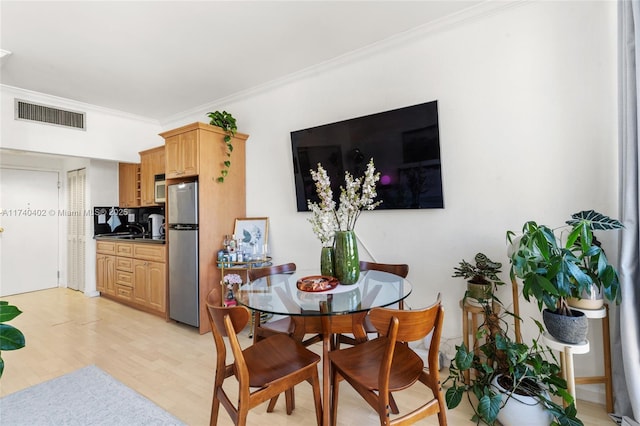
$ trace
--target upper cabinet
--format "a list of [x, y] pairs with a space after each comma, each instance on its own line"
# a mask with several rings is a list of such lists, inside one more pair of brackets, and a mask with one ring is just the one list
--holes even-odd
[[165, 138], [165, 159], [166, 179], [179, 178], [189, 176], [195, 176], [199, 174], [199, 149], [198, 138], [199, 134], [197, 130], [192, 130]]
[[155, 175], [165, 173], [165, 146], [158, 147], [143, 151], [139, 153], [141, 161], [140, 165], [141, 195], [141, 206], [152, 206], [157, 205], [155, 201]]
[[141, 195], [140, 188], [140, 164], [136, 163], [119, 163], [119, 207], [136, 207], [140, 206], [140, 199]]

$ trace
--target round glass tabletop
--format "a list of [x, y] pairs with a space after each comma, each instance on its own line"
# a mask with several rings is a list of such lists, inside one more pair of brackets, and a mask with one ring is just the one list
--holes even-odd
[[402, 277], [381, 271], [370, 270], [361, 272], [357, 283], [350, 285], [339, 284], [330, 290], [314, 292], [298, 290], [297, 281], [307, 277], [318, 275], [312, 271], [298, 271], [292, 274], [279, 274], [261, 278], [243, 285], [235, 293], [235, 297], [238, 303], [252, 310], [278, 315], [309, 316], [350, 314], [369, 310], [375, 307], [382, 307], [391, 305], [406, 298], [412, 291], [411, 283]]

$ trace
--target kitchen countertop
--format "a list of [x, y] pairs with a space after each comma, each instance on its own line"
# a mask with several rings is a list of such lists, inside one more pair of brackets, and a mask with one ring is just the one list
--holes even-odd
[[94, 239], [104, 241], [127, 242], [139, 243], [158, 244], [165, 244], [166, 240], [162, 237], [137, 236], [131, 235], [99, 235], [94, 237]]

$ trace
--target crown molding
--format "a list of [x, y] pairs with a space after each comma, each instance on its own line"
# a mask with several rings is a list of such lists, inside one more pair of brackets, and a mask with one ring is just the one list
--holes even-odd
[[469, 8], [425, 24], [407, 31], [387, 38], [381, 41], [344, 54], [323, 62], [271, 81], [195, 107], [159, 120], [160, 124], [164, 126], [170, 123], [180, 122], [203, 112], [219, 109], [230, 103], [237, 102], [273, 90], [277, 88], [306, 78], [331, 69], [336, 68], [397, 47], [420, 39], [451, 30], [462, 25], [481, 20], [503, 12], [514, 7], [535, 2], [535, 0], [487, 0]]

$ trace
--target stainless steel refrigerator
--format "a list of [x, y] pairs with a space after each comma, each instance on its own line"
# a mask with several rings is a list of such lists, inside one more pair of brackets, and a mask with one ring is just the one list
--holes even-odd
[[169, 316], [176, 321], [194, 326], [199, 328], [199, 274], [198, 231], [198, 189], [197, 182], [169, 185], [167, 194], [169, 261]]

